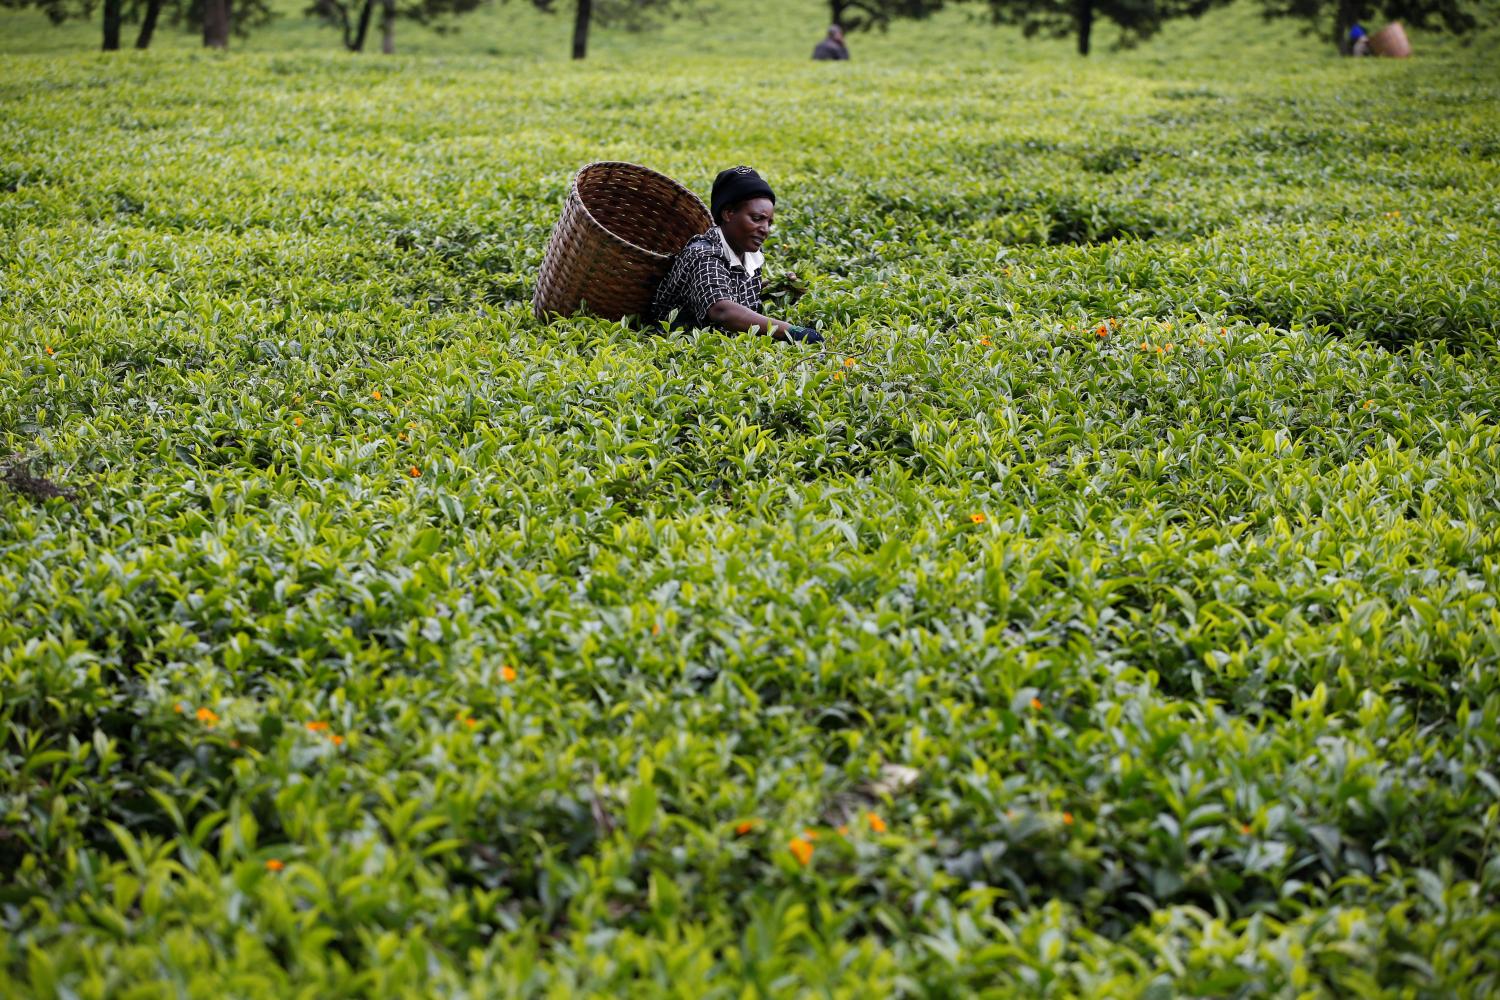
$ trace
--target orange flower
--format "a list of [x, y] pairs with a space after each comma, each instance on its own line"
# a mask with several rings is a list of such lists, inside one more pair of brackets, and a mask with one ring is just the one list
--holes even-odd
[[1363, 405], [1364, 410], [1369, 410], [1374, 407], [1374, 403], [1373, 399], [1367, 399]]
[[306, 729], [311, 732], [316, 733], [326, 732], [329, 728], [329, 724], [325, 721], [310, 721], [306, 723]]
[[330, 734], [329, 739], [335, 746], [341, 746], [344, 744], [345, 740], [343, 736], [338, 734]]
[[1227, 336], [1228, 332], [1226, 328], [1220, 328], [1219, 332], [1221, 336]]
[[420, 477], [421, 473], [420, 469], [414, 465], [409, 468], [408, 473], [410, 477], [415, 478]]
[[843, 372], [836, 372], [832, 375], [834, 380], [843, 380]]
[[196, 719], [200, 722], [211, 727], [220, 721], [220, 717], [210, 709], [204, 707], [198, 709], [195, 714]]
[[659, 622], [654, 622], [652, 626], [651, 632], [653, 636], [658, 636], [661, 631], [661, 627]]
[[884, 833], [887, 829], [887, 825], [883, 819], [872, 811], [866, 813], [866, 819], [871, 829], [878, 834]]
[[1096, 335], [1100, 338], [1104, 338], [1108, 336], [1109, 331], [1107, 325], [1102, 324], [1097, 328]]
[[46, 354], [50, 356], [54, 355], [54, 350], [49, 346], [45, 346], [45, 350]]
[[981, 512], [975, 512], [970, 515], [971, 522], [977, 524], [985, 522], [987, 518], [985, 514]]
[[175, 713], [180, 714], [185, 713], [185, 707], [182, 703], [178, 702], [173, 705], [173, 709]]
[[734, 828], [735, 835], [742, 837], [747, 835], [755, 829], [755, 823], [752, 819], [739, 822]]
[[1252, 826], [1248, 823], [1242, 823], [1240, 829], [1242, 834], [1249, 835], [1252, 833]]
[[407, 436], [405, 432], [399, 432], [398, 435], [398, 440], [403, 442], [407, 440]]
[[1074, 822], [1074, 818], [1071, 812], [1065, 811], [1062, 814], [1062, 822], [1066, 825], [1072, 826]]
[[371, 394], [372, 398], [378, 401], [382, 399], [382, 393], [378, 390], [374, 390]]
[[286, 865], [280, 860], [275, 858], [266, 860], [265, 866], [268, 871], [275, 872], [279, 872], [283, 870]]
[[837, 831], [841, 836], [846, 837], [849, 835], [849, 828], [847, 824], [842, 824], [837, 827]]
[[515, 669], [508, 665], [502, 665], [500, 673], [503, 681], [508, 683], [516, 681], [517, 673]]
[[1035, 711], [1039, 711], [1043, 710], [1043, 704], [1040, 699], [1036, 697], [1032, 697], [1030, 700], [1030, 707]]
[[818, 839], [818, 835], [817, 832], [811, 829], [804, 829], [802, 836], [809, 841], [814, 841]]
[[1174, 345], [1170, 342], [1165, 345], [1165, 351], [1171, 351]]
[[1118, 328], [1119, 322], [1116, 318], [1112, 317], [1108, 321], [1108, 325], [1112, 328]]
[[795, 837], [790, 840], [788, 847], [801, 865], [806, 866], [810, 863], [814, 850], [814, 845], [801, 837]]
[[1147, 342], [1143, 341], [1140, 346], [1140, 350], [1145, 351], [1150, 350], [1151, 345]]
[[991, 344], [991, 339], [988, 337], [982, 337], [979, 342], [982, 346], [987, 346]]
[[299, 427], [303, 425], [303, 418], [299, 416], [293, 418], [294, 425]]
[[857, 362], [855, 358], [850, 357], [846, 357], [843, 362], [844, 367], [852, 367], [856, 366]]
[[478, 724], [478, 720], [471, 717], [469, 717], [464, 719], [465, 724], [470, 728], [475, 728]]

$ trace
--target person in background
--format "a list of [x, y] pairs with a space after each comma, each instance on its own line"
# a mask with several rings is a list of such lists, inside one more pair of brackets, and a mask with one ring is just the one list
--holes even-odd
[[1362, 25], [1355, 23], [1349, 30], [1349, 56], [1366, 56], [1371, 54], [1369, 37]]
[[842, 28], [837, 24], [829, 26], [826, 37], [814, 48], [812, 58], [816, 60], [849, 60], [850, 56], [844, 40], [844, 34]]
[[824, 339], [814, 328], [797, 326], [762, 314], [762, 271], [764, 260], [761, 248], [773, 224], [776, 198], [768, 183], [750, 166], [736, 166], [720, 172], [713, 183], [710, 204], [714, 225], [688, 242], [678, 255], [654, 296], [651, 312], [653, 320], [683, 328], [714, 327], [733, 332], [748, 332], [753, 328], [777, 340], [816, 343]]

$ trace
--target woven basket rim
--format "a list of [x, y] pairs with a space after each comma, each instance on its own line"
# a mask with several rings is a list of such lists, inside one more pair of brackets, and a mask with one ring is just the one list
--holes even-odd
[[576, 171], [570, 184], [569, 197], [577, 196], [577, 201], [584, 215], [596, 230], [621, 246], [659, 260], [670, 260], [675, 254], [664, 254], [639, 245], [619, 235], [599, 221], [594, 215], [578, 190], [578, 180], [589, 170], [596, 167], [626, 167], [659, 177], [681, 192], [687, 195], [701, 207], [705, 216], [709, 215], [707, 208], [695, 192], [668, 175], [631, 161], [611, 160], [596, 160], [585, 164]]

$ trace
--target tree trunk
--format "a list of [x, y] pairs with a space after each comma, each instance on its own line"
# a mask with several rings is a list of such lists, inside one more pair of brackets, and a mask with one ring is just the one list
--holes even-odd
[[576, 0], [576, 8], [572, 47], [572, 59], [581, 60], [586, 57], [587, 44], [592, 11], [593, 0]]
[[353, 43], [348, 46], [351, 51], [362, 52], [367, 35], [370, 22], [372, 16], [374, 0], [365, 0], [359, 18]]
[[340, 28], [346, 49], [352, 49], [351, 30], [348, 14], [348, 7], [343, 3], [332, 0], [317, 0], [319, 11], [330, 21]]
[[1090, 49], [1090, 42], [1094, 11], [1093, 6], [1093, 0], [1076, 0], [1075, 16], [1078, 28], [1078, 53], [1082, 56], [1088, 56]]
[[1335, 15], [1335, 22], [1333, 28], [1333, 41], [1341, 53], [1347, 55], [1351, 50], [1351, 44], [1348, 35], [1350, 28], [1361, 19], [1361, 4], [1356, 0], [1338, 0]]
[[844, 14], [846, 7], [845, 0], [829, 0], [830, 10], [830, 24], [844, 25]]
[[203, 39], [205, 47], [227, 49], [229, 44], [230, 22], [230, 0], [205, 0], [204, 6]]
[[135, 45], [136, 50], [144, 50], [148, 48], [152, 40], [162, 6], [164, 0], [149, 0], [147, 5]]
[[120, 49], [120, 42], [123, 0], [105, 0], [103, 7], [103, 37], [102, 50], [107, 51], [114, 51]]
[[382, 54], [391, 54], [395, 53], [395, 41], [394, 36], [396, 16], [395, 0], [382, 0], [382, 18], [381, 22], [382, 36]]

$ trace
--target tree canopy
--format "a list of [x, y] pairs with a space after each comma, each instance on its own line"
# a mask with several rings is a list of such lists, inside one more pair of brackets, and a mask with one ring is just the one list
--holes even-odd
[[1197, 17], [1215, 7], [1225, 5], [1231, 0], [985, 0], [991, 19], [997, 23], [1018, 25], [1028, 38], [1038, 35], [1054, 37], [1076, 36], [1079, 54], [1087, 55], [1090, 51], [1093, 26], [1098, 18], [1105, 18], [1115, 23], [1122, 30], [1121, 45], [1132, 45], [1157, 33], [1166, 22], [1183, 17]]
[[105, 51], [120, 49], [123, 26], [137, 23], [141, 26], [134, 45], [138, 50], [148, 48], [163, 13], [175, 24], [191, 28], [205, 28], [205, 44], [226, 45], [230, 31], [242, 37], [248, 34], [250, 28], [267, 22], [275, 15], [268, 0], [233, 0], [232, 18], [229, 0], [0, 0], [0, 6], [14, 9], [31, 8], [39, 10], [54, 24], [61, 24], [69, 20], [92, 20], [96, 10], [102, 10], [102, 47]]
[[930, 16], [944, 6], [944, 0], [829, 0], [831, 23], [839, 25], [847, 31], [867, 30], [873, 28], [886, 29], [892, 21], [904, 19], [919, 20]]
[[1303, 20], [1311, 31], [1327, 31], [1332, 41], [1342, 47], [1347, 46], [1349, 28], [1356, 23], [1400, 20], [1413, 27], [1444, 29], [1456, 34], [1464, 34], [1477, 27], [1478, 22], [1473, 5], [1457, 0], [1259, 0], [1266, 19], [1289, 18]]
[[[663, 17], [676, 15], [689, 0], [573, 0], [574, 26], [572, 40], [572, 58], [585, 59], [591, 26], [595, 21], [605, 26], [617, 26], [633, 31], [642, 30], [655, 24]], [[532, 0], [534, 7], [545, 12], [557, 12], [557, 0]]]
[[310, 16], [319, 17], [341, 30], [345, 47], [350, 51], [363, 52], [374, 12], [379, 9], [383, 52], [390, 53], [394, 51], [395, 24], [399, 18], [442, 31], [448, 19], [472, 12], [484, 4], [487, 0], [316, 0], [305, 12]]

